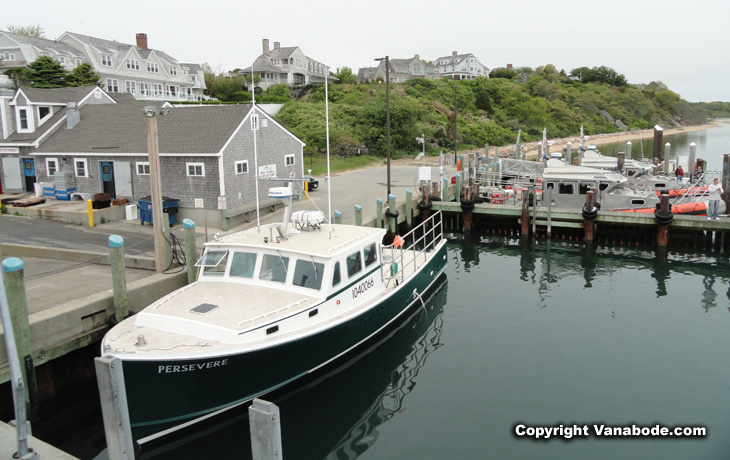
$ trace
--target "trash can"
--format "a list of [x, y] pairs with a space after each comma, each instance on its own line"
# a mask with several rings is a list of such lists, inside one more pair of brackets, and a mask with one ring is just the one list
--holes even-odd
[[[153, 223], [152, 214], [152, 209], [151, 196], [146, 196], [139, 199], [137, 206], [139, 210], [139, 218], [142, 226], [145, 222], [149, 223]], [[178, 212], [179, 200], [173, 198], [162, 196], [162, 207], [163, 213], [168, 214], [170, 228], [176, 223], [176, 217]]]

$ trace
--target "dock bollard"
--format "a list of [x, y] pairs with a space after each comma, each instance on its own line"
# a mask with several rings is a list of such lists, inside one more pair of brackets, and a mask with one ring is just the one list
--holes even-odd
[[196, 280], [197, 272], [195, 265], [197, 258], [197, 253], [195, 229], [195, 222], [190, 219], [184, 219], [183, 222], [186, 260], [186, 266], [188, 278], [188, 284], [192, 283]]
[[355, 225], [358, 226], [362, 226], [362, 206], [357, 204], [355, 206], [354, 204], [355, 221]]
[[[2, 263], [3, 277], [10, 316], [14, 333], [19, 360], [21, 364], [21, 370], [24, 382], [29, 382], [28, 369], [24, 364], [28, 356], [32, 357], [31, 340], [27, 304], [27, 299], [24, 278], [24, 263], [20, 259], [13, 257], [7, 257]], [[29, 385], [24, 385], [26, 406], [30, 404]], [[35, 382], [35, 376], [32, 377]]]
[[341, 211], [335, 210], [334, 213], [334, 223], [337, 224], [341, 224], [342, 222], [342, 215]]
[[385, 212], [388, 217], [388, 224], [389, 230], [394, 236], [397, 229], [397, 224], [398, 216], [396, 198], [394, 195], [390, 194], [388, 196], [388, 210]]
[[129, 313], [128, 304], [128, 297], [126, 287], [126, 279], [124, 253], [124, 241], [122, 237], [118, 235], [112, 235], [108, 238], [110, 250], [110, 261], [112, 272], [114, 303], [114, 322], [120, 322], [127, 317]]
[[376, 201], [376, 227], [378, 228], [382, 228], [384, 227], [383, 218], [383, 201], [381, 198], [377, 198]]
[[413, 192], [407, 188], [405, 192], [406, 193], [405, 212], [405, 219], [408, 229], [410, 230], [412, 226], [412, 217], [413, 211], [412, 213], [413, 199]]

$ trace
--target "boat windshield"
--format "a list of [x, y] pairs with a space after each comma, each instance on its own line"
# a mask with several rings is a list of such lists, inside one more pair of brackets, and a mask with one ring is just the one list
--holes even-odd
[[262, 280], [271, 281], [282, 283], [286, 281], [289, 258], [278, 255], [269, 254], [265, 254], [262, 261], [259, 278]]
[[227, 262], [228, 251], [209, 251], [202, 256], [196, 263], [195, 266], [202, 267], [205, 275], [223, 275], [225, 271]]
[[233, 277], [249, 278], [253, 277], [257, 254], [252, 252], [234, 252], [229, 275]]
[[296, 261], [294, 272], [293, 285], [319, 290], [322, 284], [322, 277], [324, 268], [324, 264], [308, 260], [301, 259]]

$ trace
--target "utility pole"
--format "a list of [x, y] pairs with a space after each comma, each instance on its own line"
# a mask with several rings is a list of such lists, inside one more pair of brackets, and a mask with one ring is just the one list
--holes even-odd
[[454, 165], [458, 164], [457, 163], [457, 153], [458, 142], [457, 119], [458, 110], [457, 99], [457, 95], [458, 85], [453, 85], [455, 91], [454, 102]]
[[386, 130], [387, 152], [387, 196], [391, 196], [391, 152], [390, 129], [389, 91], [389, 56], [385, 56], [384, 58], [376, 58], [375, 61], [385, 61], [386, 89]]
[[162, 197], [160, 180], [159, 159], [159, 150], [157, 120], [157, 110], [156, 106], [145, 106], [144, 111], [147, 118], [147, 141], [150, 167], [153, 232], [155, 253], [155, 265], [157, 273], [162, 273], [165, 269], [165, 262], [163, 226]]

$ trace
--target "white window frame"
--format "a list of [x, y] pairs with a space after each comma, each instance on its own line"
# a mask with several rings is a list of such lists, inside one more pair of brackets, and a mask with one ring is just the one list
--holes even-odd
[[[47, 121], [52, 117], [54, 113], [52, 108], [49, 106], [37, 106], [37, 113], [39, 122], [39, 126], [46, 122]], [[45, 116], [41, 118], [40, 111], [41, 108], [47, 108], [49, 113]]]
[[147, 62], [147, 71], [150, 72], [155, 73], [159, 73], [159, 67], [157, 63], [151, 62]]
[[0, 58], [1, 57], [5, 60], [10, 61], [14, 61], [15, 59], [15, 54], [13, 53], [5, 52], [4, 54], [0, 54]]
[[[74, 171], [75, 177], [89, 177], [88, 162], [86, 158], [74, 158]], [[79, 174], [79, 166], [81, 163], [83, 169], [82, 174]]]
[[50, 172], [52, 163], [54, 166], [54, 172], [59, 170], [59, 163], [58, 158], [46, 158], [46, 172], [49, 177], [54, 177], [54, 175]]
[[139, 94], [140, 94], [144, 96], [149, 96], [151, 95], [150, 88], [150, 84], [145, 82], [139, 82], [138, 88]]
[[169, 70], [171, 75], [176, 76], [177, 74], [177, 67], [175, 66], [169, 66]]
[[[235, 174], [237, 175], [244, 174], [248, 174], [249, 172], [248, 164], [248, 160], [242, 160], [240, 161], [235, 161]], [[239, 172], [239, 166], [243, 166], [244, 167], [240, 169], [246, 169], [244, 170], [240, 170]]]
[[259, 129], [259, 122], [258, 114], [255, 113], [251, 115], [251, 116], [250, 122], [251, 130], [255, 130], [254, 131]]
[[65, 64], [66, 62], [65, 56], [60, 55], [58, 60], [60, 64]]
[[136, 94], [137, 90], [137, 82], [135, 81], [125, 80], [125, 92], [132, 94]]
[[[35, 127], [34, 126], [34, 119], [31, 107], [24, 106], [22, 107], [16, 107], [17, 131], [20, 132], [33, 132]], [[25, 127], [22, 126], [23, 117], [24, 115]]]
[[139, 70], [140, 68], [140, 64], [139, 60], [133, 59], [127, 59], [126, 62], [126, 68], [132, 70]]
[[[186, 162], [186, 175], [189, 177], [205, 177], [205, 165], [204, 163], [196, 162]], [[194, 168], [200, 167], [200, 174], [197, 174], [197, 170], [193, 170], [194, 174], [191, 174], [191, 167]]]
[[160, 83], [153, 83], [152, 86], [153, 95], [156, 96], [163, 96], [164, 94], [164, 85]]
[[109, 66], [109, 67], [113, 66], [113, 56], [110, 54], [102, 54], [101, 57], [101, 61], [103, 66]]
[[135, 164], [137, 175], [140, 176], [146, 175], [146, 176], [150, 175], [150, 163], [148, 162], [136, 162], [136, 166]]
[[295, 155], [293, 154], [288, 154], [290, 155], [285, 155], [285, 166], [287, 167], [291, 166], [295, 166]]
[[106, 80], [106, 88], [108, 92], [112, 92], [117, 93], [119, 92], [119, 84], [118, 79], [108, 78]]

